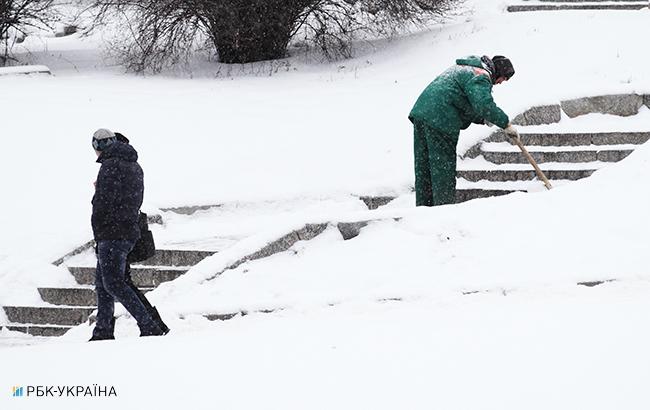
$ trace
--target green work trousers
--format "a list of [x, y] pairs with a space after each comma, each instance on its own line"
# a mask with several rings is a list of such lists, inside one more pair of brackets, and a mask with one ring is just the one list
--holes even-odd
[[434, 206], [455, 203], [456, 183], [456, 150], [457, 138], [449, 137], [430, 127], [415, 121], [414, 126], [414, 151], [415, 173], [416, 206]]

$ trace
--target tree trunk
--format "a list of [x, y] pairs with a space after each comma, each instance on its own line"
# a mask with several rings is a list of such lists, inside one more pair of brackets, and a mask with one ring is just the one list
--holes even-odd
[[227, 0], [214, 7], [207, 13], [209, 28], [212, 40], [216, 48], [220, 61], [224, 63], [246, 63], [265, 60], [284, 58], [294, 26], [296, 17], [301, 10], [300, 1], [276, 0]]

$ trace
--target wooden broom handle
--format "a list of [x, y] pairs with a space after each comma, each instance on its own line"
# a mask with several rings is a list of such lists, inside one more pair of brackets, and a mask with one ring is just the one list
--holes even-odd
[[539, 179], [542, 180], [545, 186], [548, 190], [552, 189], [552, 185], [543, 172], [539, 167], [534, 159], [527, 150], [523, 144], [520, 137], [519, 133], [517, 132], [516, 138], [513, 139], [529, 162], [533, 167]]

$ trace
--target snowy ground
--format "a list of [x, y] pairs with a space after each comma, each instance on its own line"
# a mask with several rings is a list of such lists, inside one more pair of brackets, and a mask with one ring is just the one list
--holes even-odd
[[17, 399], [1, 397], [2, 408], [114, 408], [119, 405], [142, 405], [148, 408], [172, 409], [171, 404], [197, 409], [255, 409], [262, 408], [305, 409], [409, 408], [484, 409], [612, 408], [643, 409], [648, 408], [647, 382], [650, 375], [647, 322], [649, 282], [642, 281], [590, 289], [575, 287], [544, 288], [507, 295], [492, 293], [444, 298], [423, 298], [406, 302], [358, 303], [339, 307], [289, 311], [273, 315], [258, 315], [210, 326], [195, 325], [163, 340], [126, 339], [92, 345], [66, 342], [34, 347], [4, 350], [3, 365], [9, 365], [10, 375], [3, 374], [3, 382], [39, 384], [91, 384], [114, 386], [119, 398]]
[[[411, 128], [406, 116], [422, 88], [457, 57], [469, 54], [505, 54], [513, 60], [518, 74], [510, 82], [495, 88], [495, 100], [513, 116], [531, 106], [582, 96], [633, 92], [650, 95], [646, 28], [649, 12], [561, 12], [505, 14], [500, 0], [467, 1], [472, 11], [430, 31], [382, 44], [352, 60], [320, 65], [297, 57], [286, 62], [292, 69], [269, 76], [242, 75], [213, 78], [205, 65], [192, 76], [135, 77], [103, 64], [95, 41], [72, 37], [29, 42], [31, 63], [49, 65], [55, 76], [0, 77], [0, 102], [5, 123], [0, 169], [4, 193], [0, 209], [0, 305], [39, 303], [36, 287], [70, 285], [71, 275], [49, 263], [89, 239], [90, 198], [97, 169], [89, 141], [94, 129], [105, 126], [125, 133], [139, 151], [146, 178], [145, 209], [150, 212], [172, 206], [222, 204], [228, 205], [186, 217], [163, 212], [167, 224], [155, 231], [159, 243], [185, 248], [224, 250], [178, 279], [149, 294], [174, 332], [166, 338], [140, 340], [133, 321], [123, 316], [118, 322], [116, 343], [85, 344], [91, 328], [82, 325], [60, 339], [47, 340], [0, 332], [1, 409], [104, 407], [131, 405], [161, 408], [182, 404], [190, 408], [383, 408], [508, 409], [533, 408], [648, 409], [648, 295], [650, 276], [647, 266], [650, 190], [647, 182], [650, 149], [644, 145], [624, 161], [600, 170], [590, 179], [560, 186], [553, 191], [509, 196], [432, 209], [413, 209]], [[232, 258], [263, 240], [306, 222], [383, 218], [364, 229], [360, 237], [344, 242], [334, 229], [283, 254], [244, 265], [211, 279]], [[11, 386], [87, 384], [115, 385], [118, 398], [10, 398]], [[577, 131], [650, 130], [646, 108], [629, 120], [593, 115], [546, 127]], [[278, 309], [275, 313], [252, 315], [227, 322], [207, 322], [196, 313], [222, 313], [240, 310]], [[354, 195], [400, 195], [387, 209], [370, 213]], [[473, 127], [461, 135], [460, 152], [491, 133], [487, 127]], [[575, 285], [578, 281], [615, 280], [594, 288]]]

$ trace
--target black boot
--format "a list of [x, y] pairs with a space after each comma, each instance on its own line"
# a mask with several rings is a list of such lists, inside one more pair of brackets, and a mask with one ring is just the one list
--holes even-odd
[[166, 325], [161, 318], [159, 313], [155, 307], [151, 306], [148, 310], [154, 321], [158, 326], [164, 334], [168, 334], [170, 330]]
[[87, 341], [94, 341], [111, 340], [115, 340], [115, 339], [114, 335], [97, 335], [93, 334], [93, 336]]
[[146, 328], [140, 327], [140, 337], [155, 336], [163, 336], [168, 332], [164, 332], [154, 321], [154, 326], [152, 327]]
[[113, 318], [108, 328], [104, 329], [98, 328], [96, 325], [93, 331], [93, 334], [89, 341], [114, 340], [115, 339], [114, 334], [115, 318]]

